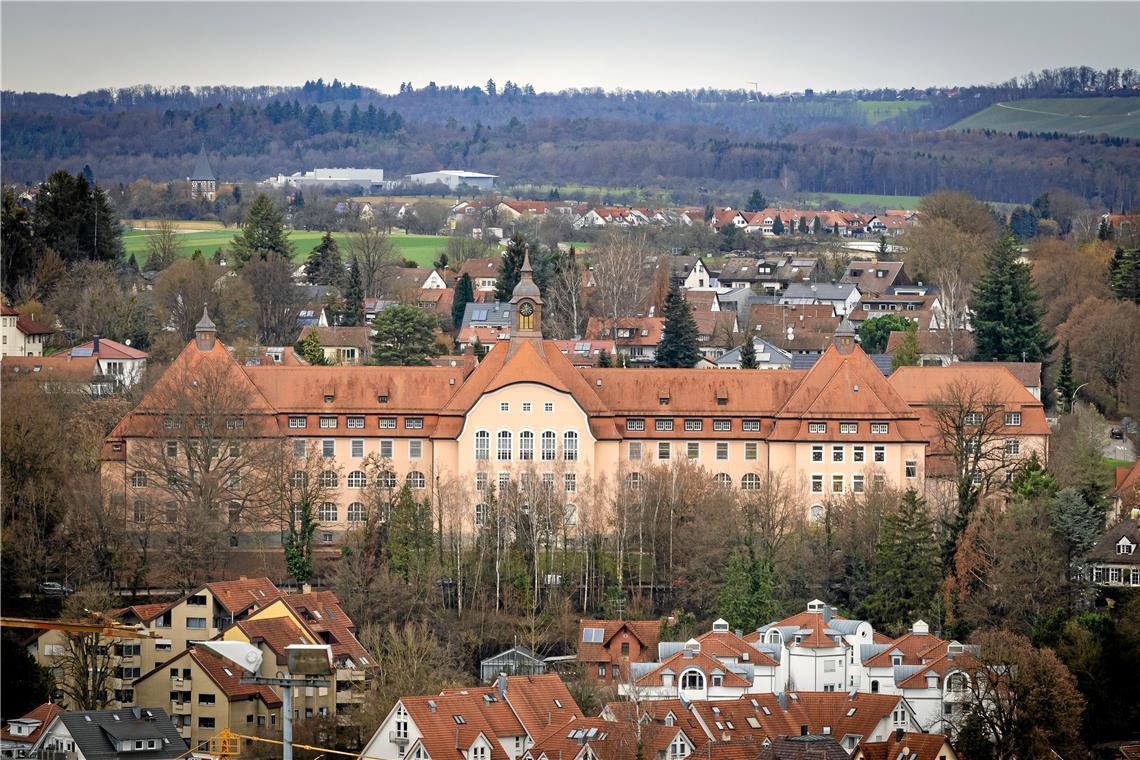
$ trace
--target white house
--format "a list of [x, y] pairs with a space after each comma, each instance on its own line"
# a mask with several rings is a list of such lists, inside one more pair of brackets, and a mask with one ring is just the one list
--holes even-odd
[[70, 349], [69, 353], [72, 358], [95, 357], [97, 362], [97, 373], [120, 387], [132, 387], [141, 380], [145, 372], [148, 353], [125, 344], [95, 335], [92, 340]]
[[831, 284], [827, 283], [790, 283], [780, 297], [780, 304], [827, 304], [833, 306], [837, 315], [842, 316], [848, 315], [860, 301], [860, 294], [856, 286], [850, 283]]
[[0, 305], [0, 358], [7, 356], [42, 356], [44, 344], [48, 336], [54, 332], [51, 328], [22, 315], [17, 311], [6, 305]]

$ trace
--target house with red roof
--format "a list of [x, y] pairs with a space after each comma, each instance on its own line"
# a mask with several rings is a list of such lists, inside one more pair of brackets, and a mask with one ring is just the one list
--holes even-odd
[[616, 722], [600, 718], [573, 718], [537, 740], [524, 756], [525, 760], [628, 760], [639, 757], [649, 760], [683, 760], [693, 754], [698, 745], [699, 734], [690, 737], [689, 731], [679, 725], [659, 723]]
[[38, 706], [21, 717], [9, 719], [0, 732], [0, 756], [7, 758], [20, 758], [27, 757], [32, 747], [55, 717], [65, 711], [58, 705], [49, 702]]
[[31, 319], [8, 306], [0, 304], [0, 357], [43, 357], [43, 349], [47, 339], [54, 331], [51, 327]]
[[901, 757], [905, 760], [958, 760], [959, 756], [954, 749], [950, 741], [945, 735], [934, 733], [921, 733], [909, 732], [899, 729], [891, 734], [887, 740], [864, 742], [859, 745], [851, 756], [852, 760], [897, 760]]
[[594, 677], [598, 682], [612, 684], [624, 682], [630, 677], [630, 664], [652, 662], [656, 659], [662, 621], [655, 620], [635, 621], [582, 619], [579, 623], [577, 661], [582, 664], [586, 674]]

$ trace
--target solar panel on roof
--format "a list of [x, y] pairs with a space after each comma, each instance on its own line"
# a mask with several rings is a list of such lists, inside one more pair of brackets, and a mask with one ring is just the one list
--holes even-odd
[[76, 347], [71, 350], [71, 357], [89, 357], [93, 356], [93, 347]]

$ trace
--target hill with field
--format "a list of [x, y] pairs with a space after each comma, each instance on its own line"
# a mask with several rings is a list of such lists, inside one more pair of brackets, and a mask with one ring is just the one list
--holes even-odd
[[997, 103], [954, 124], [952, 129], [986, 129], [1011, 133], [1026, 132], [1035, 134], [1056, 132], [1070, 134], [1099, 134], [1136, 139], [1140, 138], [1140, 97], [1113, 97], [1109, 98], [1061, 98], [1029, 99]]

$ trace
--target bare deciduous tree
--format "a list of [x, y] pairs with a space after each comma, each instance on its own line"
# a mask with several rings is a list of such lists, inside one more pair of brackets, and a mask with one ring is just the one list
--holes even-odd
[[601, 242], [592, 252], [593, 264], [593, 276], [596, 300], [602, 316], [610, 320], [612, 328], [621, 317], [634, 315], [643, 309], [647, 293], [643, 275], [643, 269], [649, 249], [643, 237], [614, 233]]
[[349, 238], [349, 249], [350, 257], [356, 260], [360, 269], [362, 286], [365, 297], [379, 297], [385, 281], [390, 273], [400, 265], [398, 254], [388, 235], [381, 232], [382, 224], [378, 223], [374, 226], [368, 226]]

